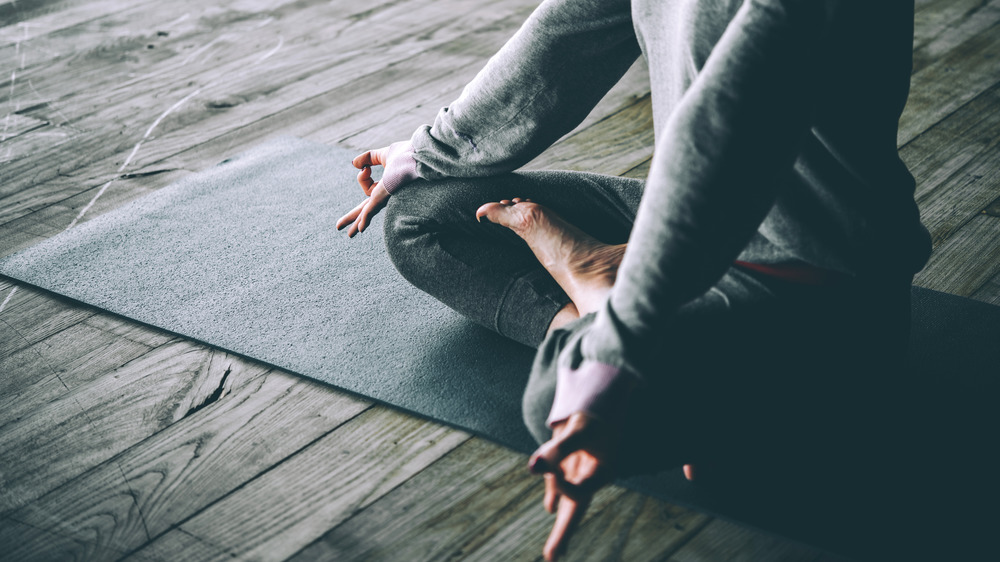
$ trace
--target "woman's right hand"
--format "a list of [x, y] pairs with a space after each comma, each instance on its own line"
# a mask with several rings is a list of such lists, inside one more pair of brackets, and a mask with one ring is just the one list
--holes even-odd
[[[339, 231], [349, 224], [348, 236], [352, 237], [366, 228], [374, 216], [385, 206], [390, 195], [397, 188], [417, 178], [416, 165], [413, 155], [413, 149], [410, 141], [401, 141], [379, 149], [365, 152], [353, 159], [352, 164], [359, 169], [358, 181], [367, 198], [337, 221], [336, 227]], [[371, 179], [371, 166], [384, 165], [383, 177], [377, 183]]]

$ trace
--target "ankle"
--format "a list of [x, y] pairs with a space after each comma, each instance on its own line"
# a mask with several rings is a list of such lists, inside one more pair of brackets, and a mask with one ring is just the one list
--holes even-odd
[[562, 327], [580, 318], [580, 315], [577, 308], [573, 302], [569, 302], [557, 312], [550, 323], [546, 333], [546, 337], [550, 335], [553, 331]]

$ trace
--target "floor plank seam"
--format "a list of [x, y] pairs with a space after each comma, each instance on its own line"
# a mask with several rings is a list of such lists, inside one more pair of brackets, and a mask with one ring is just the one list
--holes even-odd
[[701, 534], [708, 525], [715, 521], [716, 517], [708, 516], [702, 521], [694, 525], [694, 532], [685, 535], [674, 545], [665, 551], [660, 559], [661, 560], [668, 560], [685, 547], [689, 543]]
[[930, 125], [916, 135], [897, 147], [897, 151], [902, 151], [915, 141], [930, 133], [939, 125], [960, 112], [965, 108], [980, 98], [988, 95], [996, 88], [1000, 87], [1000, 80], [983, 90], [942, 117], [936, 122]]
[[[346, 419], [329, 430], [319, 435], [315, 438], [289, 454], [284, 458], [258, 473], [209, 503], [178, 521], [168, 526], [161, 532], [129, 553], [130, 555], [146, 547], [171, 531], [180, 531], [208, 544], [210, 544], [182, 528], [183, 525], [195, 518], [218, 503], [235, 494], [252, 483], [266, 475], [305, 451], [318, 442], [324, 439], [339, 429], [373, 408], [377, 404], [371, 403], [360, 411]], [[276, 372], [272, 370], [258, 376], [265, 377]], [[247, 424], [257, 417], [258, 413], [251, 417]], [[137, 448], [142, 442], [132, 446]], [[142, 441], [150, 440], [151, 436]]]

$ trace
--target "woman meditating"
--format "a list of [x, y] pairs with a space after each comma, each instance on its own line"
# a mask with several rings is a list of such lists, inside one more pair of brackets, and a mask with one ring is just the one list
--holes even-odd
[[[526, 424], [541, 445], [530, 459], [530, 470], [545, 475], [545, 507], [558, 515], [544, 553], [548, 560], [560, 554], [594, 491], [614, 477], [681, 466], [689, 480], [724, 483], [730, 491], [782, 485], [791, 504], [839, 494], [835, 486], [817, 485], [817, 471], [850, 471], [881, 451], [874, 438], [886, 427], [878, 417], [892, 368], [906, 349], [911, 278], [929, 258], [930, 240], [914, 201], [914, 181], [896, 153], [897, 122], [907, 97], [912, 53], [913, 2], [826, 0], [547, 0], [452, 103], [406, 140], [355, 158], [366, 199], [336, 223], [354, 237], [386, 206], [386, 242], [391, 258], [406, 279], [464, 315], [506, 336], [538, 349], [523, 404]], [[646, 180], [569, 172], [513, 172], [577, 125], [641, 54], [648, 62], [655, 136], [651, 169]], [[372, 181], [371, 166], [385, 166], [381, 182]]]

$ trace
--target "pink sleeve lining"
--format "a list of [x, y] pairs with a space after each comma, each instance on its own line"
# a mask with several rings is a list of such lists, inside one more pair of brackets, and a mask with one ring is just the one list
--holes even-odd
[[390, 146], [386, 160], [385, 172], [379, 182], [386, 191], [392, 195], [398, 188], [419, 178], [417, 171], [417, 165], [414, 155], [414, 148], [410, 141], [395, 143]]
[[567, 418], [575, 412], [583, 412], [594, 417], [611, 422], [620, 422], [624, 416], [627, 401], [633, 389], [638, 382], [636, 378], [611, 365], [592, 361], [583, 361], [576, 370], [560, 365], [557, 370], [557, 381], [554, 402], [547, 421], [549, 427]]

